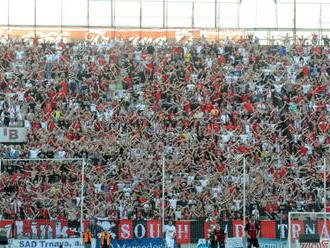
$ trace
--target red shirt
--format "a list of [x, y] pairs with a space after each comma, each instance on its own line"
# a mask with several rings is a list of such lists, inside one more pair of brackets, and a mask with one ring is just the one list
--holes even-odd
[[304, 76], [308, 77], [309, 75], [309, 68], [310, 67], [306, 66], [303, 68], [303, 72]]
[[68, 92], [68, 83], [64, 81], [63, 80], [60, 84], [62, 88], [62, 89], [60, 93], [64, 95], [66, 95]]
[[245, 230], [248, 234], [250, 237], [250, 239], [257, 239], [258, 237], [258, 232], [260, 229], [260, 225], [257, 223], [247, 223], [245, 229]]
[[191, 110], [191, 105], [190, 101], [185, 101], [183, 106], [183, 110], [186, 112], [190, 112]]
[[215, 232], [215, 236], [216, 234], [217, 239], [219, 242], [224, 244], [225, 242], [225, 233], [223, 228], [219, 228], [221, 229], [217, 229]]

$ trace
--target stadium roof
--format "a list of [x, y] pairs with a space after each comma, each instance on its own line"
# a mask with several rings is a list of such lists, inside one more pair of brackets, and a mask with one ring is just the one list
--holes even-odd
[[[64, 26], [90, 26], [151, 28], [173, 27], [224, 28], [293, 28], [294, 6], [294, 0], [176, 0], [72, 0], [68, 1], [64, 0], [0, 0], [0, 26], [12, 25], [32, 25], [41, 26], [45, 25]], [[330, 28], [330, 0], [297, 0], [297, 28], [312, 28], [317, 29]]]

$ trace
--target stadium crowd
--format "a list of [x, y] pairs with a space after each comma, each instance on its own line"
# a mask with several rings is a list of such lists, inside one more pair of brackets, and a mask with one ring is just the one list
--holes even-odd
[[[163, 162], [165, 167], [166, 218], [181, 219], [197, 219], [218, 216], [224, 218], [241, 218], [243, 201], [243, 157], [246, 162], [246, 194], [248, 213], [253, 213], [259, 218], [279, 218], [291, 210], [302, 211], [322, 210], [324, 201], [323, 182], [323, 159], [329, 155], [330, 133], [330, 91], [329, 76], [330, 47], [313, 44], [294, 45], [287, 40], [282, 44], [262, 47], [255, 38], [236, 41], [209, 42], [202, 40], [184, 43], [168, 41], [147, 43], [116, 40], [91, 44], [86, 41], [77, 43], [38, 43], [8, 42], [0, 45], [0, 105], [1, 127], [23, 126], [29, 130], [27, 144], [0, 145], [0, 159], [45, 158], [53, 159], [85, 158], [84, 181], [84, 211], [87, 218], [98, 217], [144, 219], [152, 219], [161, 217], [162, 177]], [[2, 161], [0, 187], [2, 219], [54, 219], [64, 217], [74, 219], [80, 217], [82, 161]]]

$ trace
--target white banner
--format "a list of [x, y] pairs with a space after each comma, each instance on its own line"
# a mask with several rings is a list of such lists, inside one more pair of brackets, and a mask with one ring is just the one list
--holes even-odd
[[23, 143], [27, 142], [27, 130], [26, 128], [18, 127], [0, 127], [0, 143]]
[[236, 238], [227, 238], [226, 241], [226, 247], [229, 248], [243, 248], [243, 242], [242, 238], [238, 237]]
[[84, 248], [83, 241], [82, 239], [78, 238], [73, 238], [69, 239], [54, 239], [34, 240], [10, 240], [9, 244], [12, 245], [9, 247], [18, 248], [41, 248], [60, 247], [61, 244], [63, 248]]

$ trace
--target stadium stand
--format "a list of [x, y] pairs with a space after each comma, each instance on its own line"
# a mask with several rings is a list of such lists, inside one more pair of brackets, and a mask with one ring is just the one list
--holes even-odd
[[[282, 218], [290, 211], [320, 211], [323, 207], [323, 168], [322, 159], [329, 155], [330, 133], [329, 123], [330, 103], [329, 65], [330, 47], [307, 44], [260, 46], [257, 39], [239, 41], [211, 42], [200, 40], [182, 44], [177, 42], [135, 43], [125, 40], [114, 40], [101, 44], [75, 43], [41, 44], [5, 43], [0, 45], [0, 113], [2, 127], [21, 126], [28, 128], [28, 142], [24, 145], [0, 145], [0, 158], [86, 158], [90, 165], [86, 173], [86, 215], [119, 219], [151, 219], [161, 217], [161, 165], [163, 156], [166, 162], [166, 217], [176, 219], [202, 219], [220, 215], [223, 219], [242, 218], [242, 157], [247, 159], [247, 193], [248, 213], [257, 213], [259, 218], [270, 219]], [[0, 186], [2, 219], [40, 219], [77, 218], [79, 211], [80, 172], [74, 163], [38, 163], [27, 162], [7, 163], [3, 162]]]

